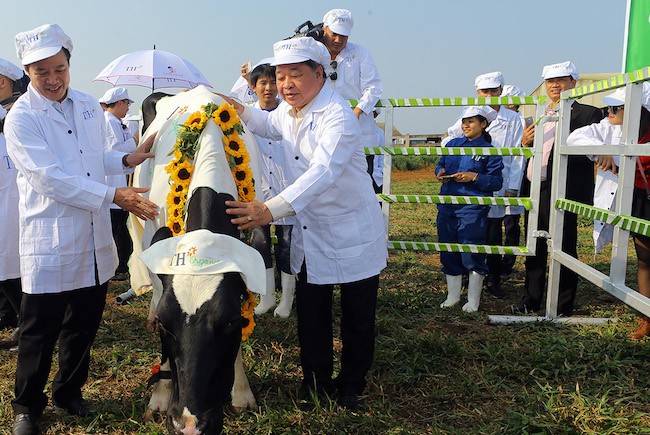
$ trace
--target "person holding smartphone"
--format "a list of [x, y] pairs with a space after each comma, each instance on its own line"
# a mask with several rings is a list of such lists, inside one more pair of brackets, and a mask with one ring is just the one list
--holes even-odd
[[[440, 191], [440, 195], [471, 196], [490, 196], [501, 188], [503, 183], [503, 160], [501, 156], [468, 155], [458, 156], [441, 156], [435, 171], [437, 179], [443, 183]], [[446, 277], [448, 294], [446, 300], [441, 304], [442, 308], [455, 306], [460, 300], [462, 275], [469, 273], [468, 302], [461, 308], [468, 313], [478, 311], [484, 277], [488, 272], [485, 255], [476, 253], [441, 252], [441, 260]], [[489, 206], [477, 205], [438, 204], [437, 223], [439, 242], [471, 244], [486, 244]], [[491, 147], [491, 137], [486, 130], [489, 124], [497, 118], [497, 112], [489, 106], [469, 106], [461, 114], [463, 137], [453, 139], [447, 143], [446, 147]]]

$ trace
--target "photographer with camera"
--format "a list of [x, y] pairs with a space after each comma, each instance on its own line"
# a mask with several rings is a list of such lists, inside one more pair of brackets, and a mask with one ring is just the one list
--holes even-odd
[[[329, 77], [331, 86], [344, 98], [358, 100], [357, 106], [353, 109], [354, 113], [359, 120], [362, 136], [361, 146], [366, 147], [382, 146], [374, 121], [373, 110], [382, 93], [382, 85], [379, 73], [374, 61], [368, 50], [363, 46], [348, 42], [354, 23], [352, 13], [345, 9], [332, 9], [323, 16], [322, 41], [329, 51], [331, 58]], [[369, 173], [373, 172], [373, 156], [367, 156]]]

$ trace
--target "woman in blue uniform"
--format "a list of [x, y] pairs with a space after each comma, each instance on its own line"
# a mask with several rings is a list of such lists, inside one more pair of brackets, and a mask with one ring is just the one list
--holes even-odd
[[[503, 165], [501, 156], [464, 155], [466, 156], [442, 156], [436, 168], [436, 178], [443, 183], [440, 191], [440, 195], [467, 196], [490, 196], [501, 188], [503, 181], [502, 173]], [[484, 254], [447, 252], [441, 252], [441, 260], [447, 281], [448, 293], [447, 299], [441, 304], [442, 308], [454, 306], [460, 301], [462, 275], [469, 273], [468, 300], [462, 309], [467, 312], [474, 312], [478, 310], [483, 280], [488, 271]], [[437, 223], [439, 243], [485, 244], [489, 206], [477, 205], [465, 205], [439, 204]], [[491, 137], [485, 130], [498, 114], [488, 106], [469, 106], [463, 112], [461, 117], [464, 137], [454, 139], [447, 143], [446, 147], [491, 147]]]

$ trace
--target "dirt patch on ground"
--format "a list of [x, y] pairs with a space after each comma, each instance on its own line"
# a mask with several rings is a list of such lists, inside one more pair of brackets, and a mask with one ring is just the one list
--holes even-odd
[[415, 170], [410, 170], [406, 171], [398, 170], [392, 170], [391, 175], [391, 180], [396, 183], [403, 182], [423, 182], [430, 181], [434, 179], [434, 167], [430, 166]]

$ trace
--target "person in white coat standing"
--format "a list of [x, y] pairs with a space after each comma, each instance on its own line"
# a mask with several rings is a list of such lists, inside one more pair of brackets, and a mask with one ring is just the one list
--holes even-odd
[[15, 35], [16, 51], [31, 81], [26, 93], [15, 102], [4, 123], [8, 154], [18, 169], [20, 256], [23, 296], [20, 312], [20, 334], [15, 386], [13, 435], [38, 434], [36, 421], [48, 402], [44, 389], [48, 378], [55, 344], [59, 344], [59, 368], [52, 382], [52, 402], [74, 415], [87, 416], [92, 412], [89, 403], [82, 398], [82, 388], [88, 376], [91, 347], [100, 322], [105, 301], [108, 279], [113, 276], [117, 261], [116, 249], [111, 234], [109, 204], [114, 203], [144, 219], [152, 219], [157, 213], [157, 206], [140, 195], [146, 188], [116, 188], [105, 185], [105, 174], [124, 174], [154, 154], [149, 153], [152, 141], [148, 141], [131, 154], [106, 150], [104, 120], [101, 107], [95, 98], [70, 88], [69, 62], [73, 42], [57, 24], [49, 24]]
[[[330, 84], [342, 97], [358, 101], [353, 111], [359, 122], [361, 130], [361, 143], [363, 147], [376, 147], [379, 140], [378, 133], [374, 119], [374, 108], [382, 94], [382, 83], [378, 69], [368, 49], [361, 45], [349, 42], [348, 40], [354, 25], [352, 14], [348, 9], [332, 9], [323, 16], [323, 32], [322, 41], [329, 51], [331, 61], [326, 69], [329, 73]], [[367, 156], [368, 172], [372, 175], [374, 171], [374, 155]]]
[[[106, 131], [109, 149], [127, 153], [133, 152], [136, 148], [137, 144], [133, 136], [123, 121], [128, 112], [130, 105], [134, 102], [130, 98], [126, 89], [122, 87], [115, 87], [107, 90], [98, 102], [106, 104], [104, 115], [106, 125]], [[119, 281], [127, 279], [129, 258], [133, 251], [133, 244], [127, 226], [129, 213], [115, 204], [110, 204], [111, 221], [113, 237], [116, 244], [118, 256], [118, 265], [113, 279]], [[106, 176], [106, 184], [113, 187], [127, 187], [127, 177], [123, 174]]]
[[[386, 238], [381, 211], [375, 196], [361, 145], [359, 124], [347, 101], [334, 91], [326, 80], [324, 68], [329, 62], [329, 53], [321, 43], [309, 37], [278, 41], [274, 46], [277, 88], [284, 101], [272, 113], [246, 107], [231, 100], [247, 125], [255, 134], [277, 140], [284, 138], [287, 167], [292, 184], [273, 198], [263, 203], [226, 202], [229, 214], [238, 215], [231, 220], [242, 229], [263, 225], [283, 217], [295, 215], [297, 222], [292, 232], [291, 255], [292, 271], [298, 275], [296, 294], [299, 339], [304, 392], [331, 395], [338, 389], [340, 405], [356, 411], [362, 404], [361, 395], [366, 384], [365, 377], [372, 364], [375, 341], [375, 313], [380, 271], [385, 268], [387, 257]], [[341, 289], [341, 336], [343, 345], [339, 375], [333, 381], [333, 327], [332, 310], [333, 288], [338, 283]]]
[[[18, 192], [16, 182], [17, 172], [15, 166], [7, 154], [4, 133], [4, 121], [8, 111], [15, 100], [14, 90], [17, 81], [23, 77], [23, 71], [12, 63], [4, 59], [0, 59], [0, 157], [2, 157], [0, 164], [0, 221], [5, 225], [0, 236], [0, 329], [17, 326], [17, 322], [22, 294], [20, 279], [18, 210]], [[8, 339], [0, 341], [0, 348], [8, 348], [13, 349], [17, 345], [19, 330], [15, 328]]]

